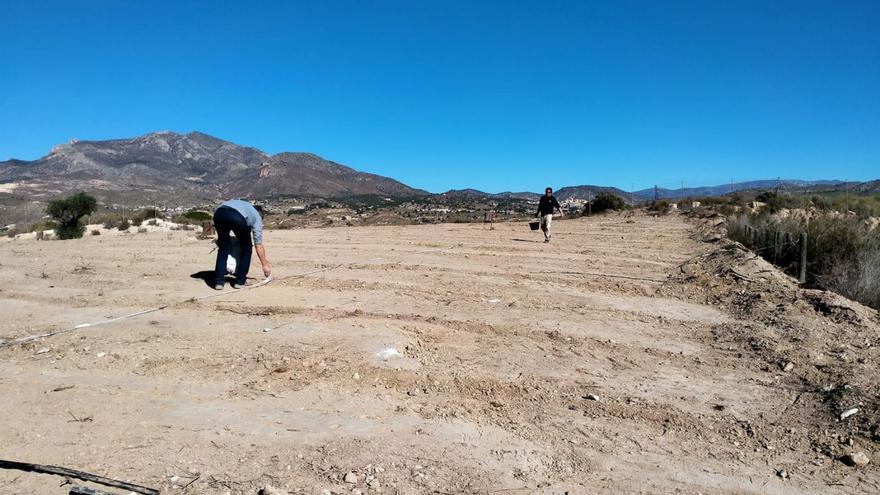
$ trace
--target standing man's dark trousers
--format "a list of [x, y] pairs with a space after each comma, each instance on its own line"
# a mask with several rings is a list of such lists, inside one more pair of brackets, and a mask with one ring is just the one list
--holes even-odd
[[252, 253], [252, 247], [251, 230], [248, 226], [244, 217], [235, 209], [227, 207], [220, 207], [215, 211], [213, 219], [215, 228], [218, 235], [218, 251], [215, 269], [215, 284], [223, 284], [227, 273], [227, 261], [230, 251], [230, 231], [234, 233], [241, 247], [241, 259], [237, 262], [235, 277], [237, 285], [244, 285], [246, 280], [250, 265]]

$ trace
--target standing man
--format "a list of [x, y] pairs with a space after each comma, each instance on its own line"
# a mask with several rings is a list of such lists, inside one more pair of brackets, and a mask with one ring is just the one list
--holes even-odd
[[[214, 213], [213, 220], [218, 236], [218, 252], [215, 267], [215, 280], [214, 289], [223, 290], [227, 270], [226, 265], [230, 250], [230, 230], [234, 233], [241, 247], [241, 258], [236, 265], [235, 281], [232, 286], [237, 289], [245, 286], [251, 260], [252, 245], [256, 246], [255, 249], [262, 266], [265, 277], [270, 277], [271, 271], [266, 255], [263, 240], [262, 209], [242, 200], [230, 200], [221, 204]], [[251, 239], [253, 235], [253, 244]]]
[[554, 211], [558, 211], [560, 216], [563, 216], [563, 211], [560, 204], [553, 194], [552, 188], [547, 187], [545, 191], [545, 195], [540, 198], [538, 209], [535, 216], [541, 219], [540, 225], [545, 237], [545, 243], [549, 243], [551, 238], [550, 229]]

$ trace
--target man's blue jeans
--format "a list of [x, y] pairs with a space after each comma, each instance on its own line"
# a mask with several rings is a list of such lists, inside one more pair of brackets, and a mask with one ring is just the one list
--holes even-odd
[[223, 284], [227, 273], [226, 265], [230, 250], [230, 232], [234, 233], [241, 247], [241, 257], [236, 266], [235, 280], [237, 285], [245, 284], [251, 261], [252, 251], [251, 229], [247, 224], [245, 218], [235, 209], [227, 207], [220, 207], [215, 211], [213, 219], [215, 229], [218, 235], [218, 252], [215, 267], [215, 284]]

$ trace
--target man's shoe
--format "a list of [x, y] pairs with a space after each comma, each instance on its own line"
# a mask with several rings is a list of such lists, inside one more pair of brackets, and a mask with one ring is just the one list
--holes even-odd
[[214, 289], [219, 291], [224, 289], [224, 284], [222, 283], [218, 283], [214, 285]]
[[235, 289], [240, 289], [248, 286], [249, 285], [246, 280], [245, 282], [238, 283], [240, 282], [234, 282], [231, 286]]
[[546, 239], [545, 239], [544, 243], [549, 243], [550, 241], [550, 239], [548, 238]]

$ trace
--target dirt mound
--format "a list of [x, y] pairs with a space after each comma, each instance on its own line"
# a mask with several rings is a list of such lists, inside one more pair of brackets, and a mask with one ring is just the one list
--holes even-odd
[[[863, 443], [880, 442], [880, 376], [876, 372], [880, 351], [880, 328], [877, 311], [828, 291], [800, 288], [795, 280], [736, 242], [724, 240], [718, 247], [691, 259], [679, 266], [676, 277], [694, 298], [722, 306], [746, 325], [720, 325], [715, 334], [718, 339], [737, 342], [759, 356], [767, 370], [775, 369], [787, 371], [787, 384], [799, 393], [787, 414], [800, 414], [800, 420], [817, 436], [813, 448], [829, 456], [838, 457], [859, 437]], [[851, 409], [858, 409], [858, 413], [842, 418]]]

